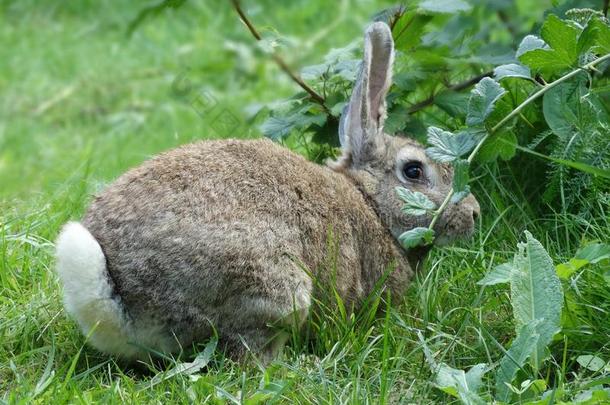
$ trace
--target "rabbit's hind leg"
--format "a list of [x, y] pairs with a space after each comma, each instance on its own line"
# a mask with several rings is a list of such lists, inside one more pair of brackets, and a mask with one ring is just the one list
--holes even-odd
[[[239, 304], [239, 314], [233, 313], [232, 320], [224, 324], [220, 329], [220, 343], [228, 357], [237, 361], [247, 360], [250, 355], [265, 364], [278, 357], [292, 332], [300, 330], [308, 315], [311, 304], [312, 282], [304, 273], [298, 274], [287, 270], [275, 274], [283, 278], [274, 284], [271, 290], [267, 289], [267, 294], [250, 294], [241, 297]], [[292, 271], [295, 265], [291, 263]], [[287, 275], [293, 276], [287, 279]]]

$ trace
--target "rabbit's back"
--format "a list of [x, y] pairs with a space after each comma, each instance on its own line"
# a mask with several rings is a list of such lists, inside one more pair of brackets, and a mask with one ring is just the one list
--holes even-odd
[[[182, 345], [211, 332], [211, 325], [232, 330], [247, 323], [249, 319], [272, 316], [274, 302], [278, 304], [278, 317], [283, 316], [281, 308], [294, 307], [294, 296], [308, 302], [312, 293], [312, 281], [303, 268], [319, 273], [323, 279], [326, 272], [336, 272], [336, 283], [345, 300], [356, 299], [365, 294], [375, 280], [362, 279], [362, 266], [371, 267], [359, 252], [368, 250], [357, 237], [364, 229], [381, 240], [386, 236], [360, 192], [342, 175], [315, 164], [269, 141], [223, 141], [201, 142], [167, 152], [126, 173], [94, 200], [82, 222], [99, 243], [106, 257], [108, 272], [130, 318], [150, 323], [162, 329], [171, 329]], [[335, 269], [322, 269], [333, 253], [328, 247], [329, 232], [341, 245]]]

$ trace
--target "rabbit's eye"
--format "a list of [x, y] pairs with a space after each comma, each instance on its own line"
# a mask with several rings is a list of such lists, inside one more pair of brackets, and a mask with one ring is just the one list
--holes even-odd
[[412, 162], [405, 164], [403, 168], [403, 173], [406, 178], [413, 180], [417, 180], [422, 178], [423, 176], [423, 170], [421, 164], [417, 162]]

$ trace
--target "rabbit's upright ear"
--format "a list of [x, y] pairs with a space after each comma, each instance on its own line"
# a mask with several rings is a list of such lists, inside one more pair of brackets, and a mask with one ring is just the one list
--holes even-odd
[[366, 31], [364, 39], [364, 56], [358, 77], [349, 102], [342, 114], [339, 126], [339, 135], [344, 157], [349, 159], [353, 165], [366, 161], [374, 150], [376, 139], [382, 132], [385, 118], [385, 100], [391, 81], [394, 52], [394, 45], [390, 28], [384, 22], [375, 22]]

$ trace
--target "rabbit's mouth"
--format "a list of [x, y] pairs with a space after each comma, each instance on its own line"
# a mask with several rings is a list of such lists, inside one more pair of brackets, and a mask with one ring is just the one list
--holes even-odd
[[449, 220], [441, 224], [436, 231], [437, 236], [434, 241], [434, 245], [439, 246], [447, 246], [459, 240], [463, 240], [470, 239], [474, 232], [474, 221], [467, 223], [457, 220]]

